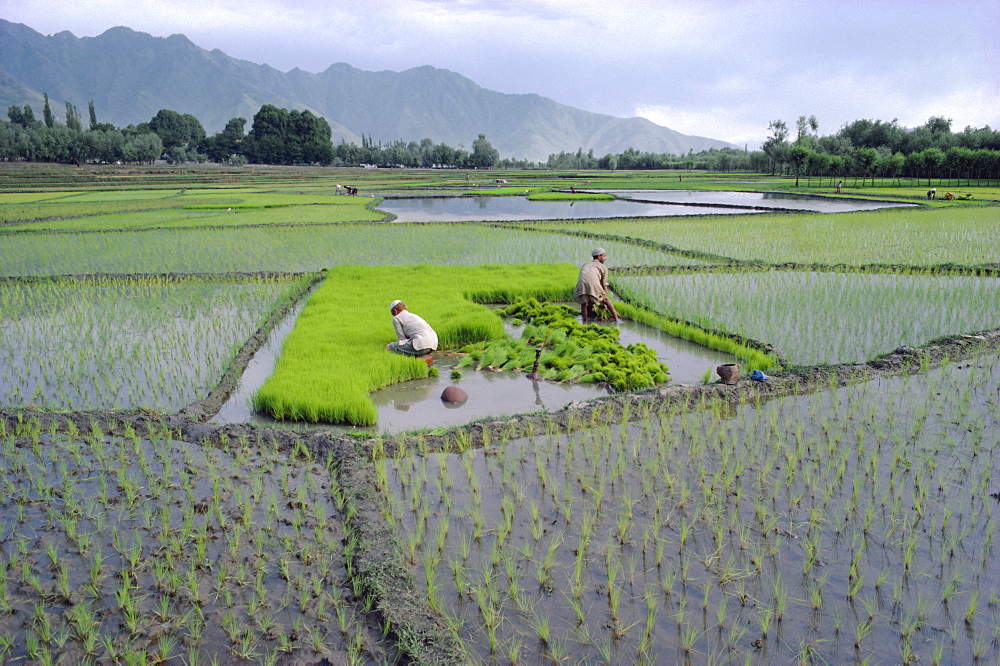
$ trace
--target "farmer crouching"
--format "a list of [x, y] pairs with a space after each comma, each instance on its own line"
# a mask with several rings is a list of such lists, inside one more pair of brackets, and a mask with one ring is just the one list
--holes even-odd
[[386, 351], [412, 356], [425, 356], [437, 349], [438, 343], [437, 334], [429, 324], [422, 318], [408, 311], [405, 303], [400, 300], [394, 300], [390, 305], [390, 311], [393, 317], [393, 324], [397, 335], [398, 341], [386, 344]]
[[574, 300], [581, 305], [581, 317], [584, 324], [588, 323], [591, 309], [599, 305], [604, 305], [617, 322], [619, 317], [607, 294], [609, 286], [608, 275], [608, 268], [604, 265], [607, 256], [604, 248], [595, 248], [592, 253], [593, 260], [585, 264], [581, 267], [577, 284], [574, 291]]

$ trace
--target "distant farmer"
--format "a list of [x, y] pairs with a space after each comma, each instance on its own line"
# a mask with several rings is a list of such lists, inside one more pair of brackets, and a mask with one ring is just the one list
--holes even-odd
[[585, 264], [581, 267], [577, 284], [574, 291], [574, 300], [581, 305], [581, 316], [583, 323], [588, 323], [591, 309], [598, 304], [603, 304], [614, 316], [615, 322], [620, 319], [613, 305], [607, 296], [609, 284], [608, 279], [608, 269], [605, 264], [607, 254], [603, 248], [595, 248], [592, 253], [593, 260]]
[[933, 188], [927, 191], [927, 198], [930, 199], [935, 199], [936, 195], [936, 188]]
[[955, 199], [954, 193], [948, 192], [944, 195], [944, 199], [950, 201]]
[[406, 304], [400, 300], [394, 300], [390, 305], [390, 311], [393, 317], [393, 324], [397, 335], [398, 341], [387, 344], [385, 350], [409, 356], [425, 356], [438, 348], [438, 338], [436, 333], [424, 319], [408, 311]]
[[836, 189], [836, 193], [840, 194], [842, 192], [842, 188], [843, 182], [841, 179], [837, 184]]

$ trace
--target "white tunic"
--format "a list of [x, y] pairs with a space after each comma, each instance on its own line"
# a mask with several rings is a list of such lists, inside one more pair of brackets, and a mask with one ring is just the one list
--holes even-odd
[[436, 350], [438, 345], [437, 334], [425, 320], [407, 310], [403, 310], [393, 318], [393, 322], [399, 343], [404, 343], [409, 340], [415, 350], [422, 350], [427, 349]]

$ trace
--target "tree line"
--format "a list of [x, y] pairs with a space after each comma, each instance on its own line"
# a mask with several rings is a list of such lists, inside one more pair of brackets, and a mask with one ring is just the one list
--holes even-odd
[[93, 102], [89, 102], [89, 125], [85, 126], [75, 107], [67, 101], [63, 123], [57, 123], [46, 93], [41, 119], [37, 119], [30, 105], [8, 107], [7, 121], [0, 120], [0, 160], [69, 163], [117, 163], [148, 164], [162, 158], [170, 163], [201, 162], [274, 164], [279, 165], [367, 165], [398, 167], [522, 168], [535, 165], [523, 160], [502, 159], [483, 133], [478, 135], [469, 151], [462, 147], [455, 148], [426, 138], [419, 142], [398, 140], [383, 144], [363, 135], [361, 147], [352, 141], [333, 146], [331, 127], [325, 119], [308, 111], [288, 110], [265, 103], [255, 115], [251, 130], [246, 132], [247, 119], [240, 117], [231, 118], [222, 131], [210, 136], [196, 117], [163, 108], [148, 122], [117, 128], [110, 124], [98, 122]]
[[362, 134], [361, 145], [344, 141], [334, 147], [329, 122], [309, 111], [287, 110], [266, 103], [258, 110], [248, 133], [246, 118], [231, 118], [223, 130], [209, 137], [197, 117], [162, 108], [150, 121], [121, 128], [98, 121], [93, 102], [88, 103], [89, 124], [72, 103], [65, 102], [64, 122], [57, 122], [46, 93], [40, 120], [29, 105], [9, 107], [6, 121], [0, 120], [0, 159], [66, 163], [151, 163], [161, 158], [171, 163], [204, 162], [298, 165], [303, 164], [397, 167], [482, 168], [528, 168], [539, 166], [555, 169], [605, 170], [670, 169], [750, 172], [794, 176], [798, 185], [801, 179], [860, 180], [862, 185], [877, 178], [901, 182], [902, 178], [930, 182], [935, 179], [991, 181], [1000, 179], [1000, 133], [987, 126], [952, 132], [950, 119], [934, 116], [918, 128], [902, 128], [897, 121], [859, 120], [844, 125], [835, 135], [819, 136], [815, 116], [799, 116], [793, 133], [783, 120], [772, 121], [760, 150], [714, 149], [682, 155], [646, 152], [631, 149], [597, 158], [591, 150], [551, 154], [544, 164], [502, 157], [482, 133], [473, 142], [471, 151], [424, 138], [420, 141], [395, 140], [384, 144]]
[[961, 132], [951, 132], [951, 120], [941, 117], [933, 117], [920, 127], [909, 129], [899, 126], [897, 121], [860, 120], [845, 124], [836, 134], [820, 137], [815, 116], [802, 116], [796, 121], [794, 138], [784, 120], [774, 120], [768, 127], [769, 134], [760, 150], [751, 151], [732, 148], [714, 149], [679, 156], [637, 151], [631, 147], [621, 153], [595, 157], [592, 150], [587, 153], [580, 149], [575, 153], [560, 152], [549, 156], [545, 167], [556, 169], [692, 169], [723, 172], [738, 171], [795, 176], [797, 186], [802, 179], [823, 178], [833, 181], [851, 178], [864, 184], [877, 178], [888, 179], [900, 183], [903, 178], [921, 181], [946, 180], [987, 182], [1000, 179], [1000, 133], [987, 126], [980, 128], [967, 127]]

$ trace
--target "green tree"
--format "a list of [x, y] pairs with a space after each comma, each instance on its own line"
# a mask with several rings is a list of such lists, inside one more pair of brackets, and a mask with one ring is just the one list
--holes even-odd
[[932, 176], [935, 175], [940, 179], [940, 171], [946, 160], [946, 154], [940, 149], [932, 147], [922, 151], [924, 166], [926, 170], [928, 186], [930, 186]]
[[12, 124], [25, 128], [32, 128], [37, 122], [34, 116], [33, 111], [30, 105], [19, 106], [13, 105], [8, 108], [8, 117]]
[[65, 102], [66, 116], [66, 126], [71, 130], [77, 132], [82, 131], [82, 124], [80, 116], [74, 105], [67, 101]]
[[941, 116], [933, 116], [925, 123], [924, 127], [932, 133], [951, 133], [951, 127], [952, 119]]
[[894, 152], [888, 160], [885, 161], [884, 167], [887, 173], [894, 181], [899, 186], [899, 176], [903, 173], [906, 159], [904, 154], [901, 152]]
[[800, 173], [807, 163], [812, 152], [807, 146], [795, 142], [787, 151], [787, 158], [794, 168], [795, 176], [795, 187], [799, 186]]
[[190, 114], [180, 114], [174, 110], [162, 109], [148, 123], [149, 129], [159, 136], [165, 153], [177, 147], [197, 147], [206, 136], [205, 131], [199, 120]]
[[863, 177], [862, 186], [864, 188], [868, 174], [872, 174], [872, 183], [874, 186], [874, 170], [879, 158], [879, 154], [877, 150], [873, 148], [864, 147], [857, 150], [855, 156], [855, 160], [858, 170]]
[[283, 164], [288, 163], [286, 151], [286, 145], [290, 121], [288, 111], [266, 103], [256, 113], [253, 120], [253, 125], [246, 139], [246, 149], [244, 153], [251, 162], [265, 164]]
[[328, 123], [324, 118], [317, 116], [307, 110], [302, 112], [292, 111], [289, 115], [289, 134], [287, 139], [290, 144], [289, 163], [304, 163], [329, 165], [333, 160], [332, 131]]
[[44, 97], [43, 114], [43, 120], [46, 127], [51, 128], [54, 126], [54, 117], [51, 108], [47, 92], [42, 93]]
[[768, 131], [772, 134], [764, 142], [762, 146], [763, 152], [770, 158], [772, 166], [772, 174], [775, 173], [779, 165], [783, 165], [787, 159], [788, 143], [787, 145], [788, 129], [786, 123], [781, 120], [773, 120], [768, 127]]
[[946, 165], [949, 172], [949, 177], [953, 172], [958, 180], [958, 186], [961, 186], [961, 179], [964, 173], [967, 180], [971, 178], [971, 172], [974, 161], [974, 152], [968, 148], [957, 146], [952, 146], [946, 153]]
[[202, 143], [201, 150], [212, 160], [216, 162], [229, 161], [235, 155], [242, 153], [245, 134], [244, 130], [247, 120], [241, 117], [234, 117], [229, 120], [222, 132], [208, 138]]
[[473, 143], [473, 149], [469, 159], [471, 165], [481, 168], [490, 168], [499, 161], [499, 153], [486, 138], [485, 134], [479, 134], [477, 139]]

